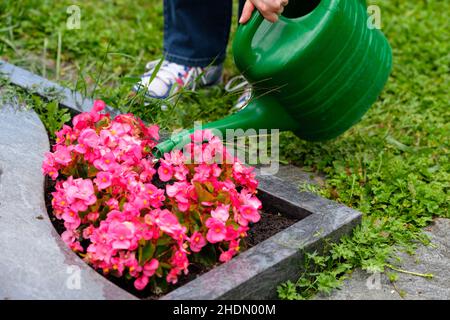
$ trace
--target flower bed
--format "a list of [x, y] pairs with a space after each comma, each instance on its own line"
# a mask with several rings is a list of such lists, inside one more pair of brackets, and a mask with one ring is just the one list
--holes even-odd
[[[42, 136], [31, 131], [44, 127], [34, 113], [37, 124], [29, 125], [21, 112], [2, 114], [4, 135], [0, 145], [8, 151], [3, 158], [0, 183], [3, 189], [1, 205], [4, 209], [0, 221], [7, 231], [0, 235], [5, 263], [0, 265], [3, 276], [0, 296], [5, 299], [13, 297], [21, 299], [130, 299], [134, 297], [98, 274], [68, 249], [56, 232], [51, 232], [53, 227], [45, 216], [36, 214], [44, 211], [44, 193], [34, 193], [41, 187], [44, 180], [39, 171], [47, 143], [42, 143]], [[170, 288], [178, 288], [159, 298], [164, 299], [264, 299], [276, 297], [276, 286], [285, 281], [298, 279], [304, 259], [304, 252], [318, 250], [324, 247], [324, 241], [337, 241], [342, 235], [347, 234], [361, 221], [361, 213], [338, 203], [308, 192], [299, 192], [297, 185], [275, 176], [258, 176], [258, 196], [268, 214], [261, 212], [261, 220], [249, 229], [247, 240], [252, 247], [236, 256], [227, 263], [218, 264], [197, 278], [196, 264], [190, 264], [189, 275], [180, 277], [176, 285], [171, 284]], [[79, 94], [15, 66], [0, 61], [0, 67], [14, 84], [24, 88], [29, 88], [45, 97], [50, 92], [60, 92], [62, 97], [61, 104], [77, 114], [91, 109], [93, 103]], [[67, 287], [67, 277], [70, 270], [79, 270], [82, 274], [79, 291]], [[65, 231], [64, 223], [52, 215], [51, 194], [47, 194], [47, 211], [61, 232]], [[136, 292], [133, 283], [123, 278], [114, 278], [110, 273], [106, 276], [117, 283], [118, 280]], [[148, 287], [138, 292], [140, 297], [151, 297]], [[114, 114], [114, 110], [106, 107], [110, 114]], [[253, 238], [253, 231], [260, 239]], [[24, 137], [23, 129], [29, 133]], [[23, 252], [22, 256], [17, 256], [17, 252]], [[18, 227], [24, 232], [16, 232]], [[293, 225], [285, 227], [295, 221]]]
[[[132, 281], [136, 290], [144, 290], [148, 285], [153, 296], [167, 291], [170, 285], [176, 284], [180, 276], [185, 277], [189, 272], [189, 266], [199, 274], [208, 270], [218, 262], [227, 262], [248, 244], [241, 241], [249, 234], [250, 226], [260, 220], [261, 203], [256, 196], [257, 182], [252, 168], [243, 166], [241, 162], [229, 154], [219, 138], [214, 136], [208, 131], [197, 131], [191, 136], [192, 141], [183, 153], [179, 150], [171, 152], [158, 160], [153, 157], [152, 150], [159, 138], [157, 126], [146, 126], [143, 122], [131, 115], [121, 115], [112, 120], [108, 114], [99, 113], [104, 109], [104, 102], [96, 101], [91, 112], [78, 114], [73, 120], [73, 127], [65, 126], [57, 134], [57, 139], [52, 149], [45, 157], [43, 172], [56, 182], [52, 193], [51, 206], [54, 217], [63, 222], [59, 227], [62, 238], [67, 245], [93, 267], [111, 278], [123, 278], [122, 286], [129, 287], [128, 282]], [[272, 215], [272, 219], [284, 227], [297, 221]], [[251, 235], [251, 240], [266, 239], [254, 231]]]

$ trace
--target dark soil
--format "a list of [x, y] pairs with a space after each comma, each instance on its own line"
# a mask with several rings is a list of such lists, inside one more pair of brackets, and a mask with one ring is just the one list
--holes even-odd
[[[257, 223], [252, 225], [242, 246], [242, 252], [254, 246], [299, 221], [299, 219], [294, 219], [290, 217], [286, 217], [279, 213], [261, 211], [261, 220]], [[118, 278], [108, 275], [104, 275], [111, 281], [125, 290], [142, 299], [157, 299], [163, 295], [162, 292], [158, 294], [152, 291], [149, 287], [143, 291], [139, 291], [134, 288], [133, 282], [123, 278]], [[192, 263], [189, 267], [189, 274], [185, 276], [180, 276], [178, 283], [169, 287], [167, 293], [193, 280], [199, 276], [207, 272], [219, 264], [211, 266], [206, 266], [196, 263]], [[52, 200], [51, 192], [54, 191], [55, 182], [47, 177], [46, 182], [45, 194], [46, 206], [49, 217], [59, 235], [65, 230], [62, 220], [58, 220], [52, 213], [51, 198]], [[99, 274], [104, 274], [100, 271], [96, 270]]]
[[300, 220], [285, 216], [280, 213], [276, 213], [261, 211], [261, 220], [257, 223], [251, 226], [251, 228], [248, 233], [248, 236], [245, 241], [247, 245], [247, 249], [252, 247], [261, 242], [292, 225]]

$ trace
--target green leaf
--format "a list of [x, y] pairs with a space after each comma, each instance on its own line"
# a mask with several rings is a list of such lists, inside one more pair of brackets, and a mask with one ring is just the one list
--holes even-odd
[[151, 259], [155, 253], [156, 247], [152, 242], [153, 241], [147, 241], [145, 245], [139, 247], [139, 264], [142, 265], [143, 265]]
[[171, 242], [172, 240], [172, 238], [168, 236], [163, 236], [159, 238], [158, 237], [157, 244], [158, 248], [160, 246], [164, 246]]
[[199, 202], [210, 202], [215, 200], [215, 197], [203, 187], [200, 183], [196, 182], [194, 182], [195, 189], [198, 196]]

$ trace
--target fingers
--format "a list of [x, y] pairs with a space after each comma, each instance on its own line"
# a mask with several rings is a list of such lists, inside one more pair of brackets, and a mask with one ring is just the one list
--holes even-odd
[[261, 12], [261, 13], [265, 19], [273, 23], [277, 21], [278, 21], [279, 16], [278, 13], [272, 12]]
[[256, 7], [260, 12], [263, 17], [267, 20], [273, 23], [277, 21], [280, 14], [284, 11], [284, 7], [288, 4], [288, 0], [247, 0], [244, 5], [242, 13], [238, 23], [245, 24], [250, 18], [252, 13]]
[[247, 0], [244, 5], [241, 16], [239, 20], [239, 23], [244, 24], [250, 19], [252, 13], [255, 8], [255, 7], [251, 1]]

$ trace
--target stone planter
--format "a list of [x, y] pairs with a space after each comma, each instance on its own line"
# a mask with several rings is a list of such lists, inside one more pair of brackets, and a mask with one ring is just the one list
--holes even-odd
[[[0, 106], [0, 255], [0, 299], [137, 299], [132, 295], [121, 289], [96, 272], [66, 247], [54, 229], [46, 213], [44, 197], [44, 179], [40, 169], [44, 153], [49, 149], [48, 137], [40, 120], [33, 111], [22, 110], [13, 104]], [[322, 249], [325, 237], [334, 242], [360, 222], [361, 213], [308, 192], [299, 192], [297, 186], [274, 176], [259, 176], [260, 186], [259, 195], [265, 209], [298, 219], [298, 222], [237, 256], [230, 261], [217, 267], [162, 297], [163, 300], [184, 299], [258, 299], [275, 298], [277, 284], [289, 279], [294, 280], [300, 275], [304, 252]], [[15, 72], [27, 72], [21, 69], [9, 69]], [[42, 83], [47, 80], [34, 76]], [[16, 74], [15, 79], [22, 78]]]
[[324, 240], [336, 241], [343, 235], [349, 233], [356, 225], [360, 223], [361, 213], [344, 206], [307, 192], [299, 192], [295, 185], [273, 176], [259, 176], [260, 185], [259, 190], [259, 196], [263, 203], [263, 208], [289, 216], [301, 219], [300, 221], [237, 256], [230, 261], [217, 267], [205, 274], [166, 295], [161, 299], [268, 299], [276, 297], [276, 286], [286, 280], [296, 280], [300, 274], [305, 251], [319, 250], [323, 248]]

